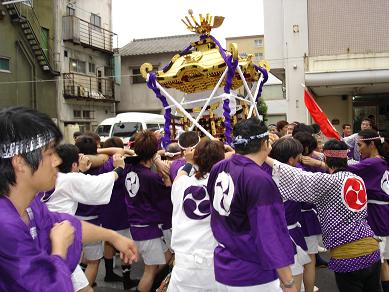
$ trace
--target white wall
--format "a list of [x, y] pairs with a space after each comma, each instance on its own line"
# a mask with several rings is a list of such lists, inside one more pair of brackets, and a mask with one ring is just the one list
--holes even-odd
[[304, 84], [305, 62], [304, 57], [308, 52], [307, 4], [307, 0], [295, 0], [293, 1], [281, 0], [264, 1], [264, 6], [265, 24], [264, 28], [265, 34], [265, 57], [269, 62], [272, 68], [284, 68], [285, 72], [285, 82], [287, 109], [287, 120], [294, 121], [307, 122], [307, 115], [303, 97], [304, 90], [301, 84]]
[[347, 99], [343, 99], [342, 96], [323, 96], [321, 97], [317, 97], [316, 100], [318, 104], [321, 108], [327, 115], [330, 122], [334, 119], [339, 119], [339, 124], [333, 126], [339, 131], [337, 132], [342, 133], [342, 124], [347, 123], [353, 124], [352, 113], [352, 96], [347, 96]]

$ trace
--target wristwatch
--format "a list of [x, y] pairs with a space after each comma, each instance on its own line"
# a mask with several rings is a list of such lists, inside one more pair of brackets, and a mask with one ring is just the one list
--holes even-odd
[[293, 277], [292, 279], [286, 282], [282, 282], [282, 286], [285, 288], [290, 288], [294, 287], [295, 283], [295, 281]]
[[123, 174], [124, 170], [124, 168], [122, 167], [116, 167], [113, 171], [117, 173], [118, 176], [121, 176]]

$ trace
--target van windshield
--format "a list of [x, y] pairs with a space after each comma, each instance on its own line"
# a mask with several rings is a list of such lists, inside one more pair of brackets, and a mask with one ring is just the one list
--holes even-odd
[[112, 134], [112, 136], [123, 137], [130, 137], [136, 132], [141, 130], [141, 123], [133, 122], [124, 122], [122, 123], [118, 123], [114, 124]]
[[158, 130], [162, 128], [162, 126], [158, 124], [152, 124], [146, 123], [147, 129], [152, 130]]
[[96, 130], [96, 133], [100, 136], [109, 136], [110, 128], [111, 130], [111, 125], [99, 125]]

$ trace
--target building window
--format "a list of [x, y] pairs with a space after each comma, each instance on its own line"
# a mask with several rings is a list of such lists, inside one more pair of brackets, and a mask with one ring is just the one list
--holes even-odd
[[93, 26], [91, 27], [98, 28], [98, 30], [101, 26], [101, 17], [97, 15], [92, 13], [91, 15], [90, 22]]
[[84, 110], [83, 113], [83, 118], [86, 119], [90, 119], [91, 117], [91, 111], [89, 110]]
[[262, 47], [263, 45], [263, 40], [261, 39], [256, 39], [255, 41], [254, 39], [255, 45], [255, 47]]
[[66, 15], [71, 16], [75, 16], [75, 9], [73, 7], [69, 6], [67, 6], [66, 11]]
[[70, 59], [70, 65], [69, 63], [70, 70], [68, 71], [72, 72], [75, 72], [82, 73], [86, 74], [86, 62], [75, 59]]
[[9, 58], [1, 57], [0, 58], [0, 72], [10, 72], [10, 60]]
[[74, 118], [81, 118], [81, 110], [73, 110], [73, 114]]
[[257, 60], [261, 60], [263, 57], [263, 53], [256, 53], [254, 54], [255, 56], [256, 61]]
[[94, 63], [89, 63], [89, 73], [91, 73], [95, 74], [96, 72], [96, 67]]
[[134, 68], [130, 70], [132, 70], [132, 84], [136, 84], [145, 83], [145, 80], [142, 76], [140, 72], [140, 69], [138, 68]]

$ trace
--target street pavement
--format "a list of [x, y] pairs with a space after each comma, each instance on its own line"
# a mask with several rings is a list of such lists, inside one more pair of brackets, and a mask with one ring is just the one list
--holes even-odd
[[[334, 273], [326, 268], [316, 268], [316, 286], [320, 288], [319, 292], [337, 292], [335, 280]], [[104, 263], [102, 260], [101, 262], [97, 279], [97, 285], [94, 290], [97, 292], [112, 292], [123, 291], [122, 283], [107, 283], [103, 281], [105, 273]], [[143, 272], [143, 263], [141, 262], [133, 265], [132, 267], [131, 278], [140, 278]], [[329, 252], [320, 254], [322, 258], [328, 260], [329, 258]], [[121, 264], [117, 264], [117, 268], [114, 269], [117, 274], [122, 274], [119, 268]], [[120, 263], [120, 260], [116, 263]], [[244, 290], [241, 291], [244, 292]]]

